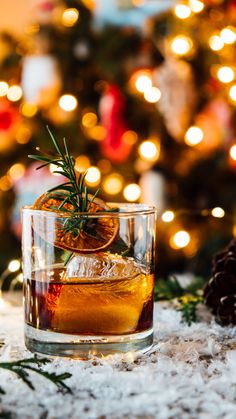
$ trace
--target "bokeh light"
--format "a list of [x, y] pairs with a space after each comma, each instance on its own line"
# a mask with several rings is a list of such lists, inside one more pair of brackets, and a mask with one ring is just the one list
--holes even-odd
[[90, 160], [88, 156], [84, 155], [81, 155], [77, 157], [75, 161], [75, 165], [74, 167], [77, 172], [82, 173], [86, 171], [90, 166]]
[[201, 128], [197, 126], [191, 126], [187, 131], [185, 135], [185, 143], [190, 146], [194, 146], [198, 144], [203, 141], [204, 135], [204, 134]]
[[61, 109], [67, 112], [70, 112], [75, 110], [78, 104], [76, 97], [70, 94], [65, 94], [61, 96], [59, 100], [59, 105]]
[[62, 24], [67, 27], [73, 27], [77, 21], [79, 17], [79, 11], [75, 8], [69, 8], [65, 10], [64, 11], [62, 15]]
[[125, 199], [130, 202], [134, 202], [138, 200], [140, 198], [141, 194], [141, 189], [139, 185], [135, 183], [130, 183], [132, 184], [128, 184], [124, 189], [123, 194]]
[[105, 177], [103, 183], [103, 188], [105, 192], [111, 195], [115, 195], [119, 193], [122, 189], [123, 185], [123, 177], [118, 173], [113, 173], [108, 176]]
[[9, 170], [9, 175], [12, 180], [15, 181], [19, 180], [24, 175], [25, 171], [26, 170], [24, 165], [20, 163], [15, 163]]
[[235, 28], [229, 26], [221, 30], [220, 35], [222, 39], [225, 44], [233, 44], [236, 40], [236, 33]]
[[223, 208], [219, 207], [216, 207], [212, 209], [211, 213], [213, 217], [218, 218], [223, 218], [225, 215], [225, 210], [224, 212]]
[[97, 123], [98, 117], [97, 119], [97, 115], [93, 112], [88, 112], [84, 114], [82, 118], [82, 125], [86, 128], [90, 128], [94, 127]]
[[17, 272], [20, 269], [21, 265], [19, 260], [12, 260], [8, 265], [8, 270], [13, 273], [13, 272]]
[[145, 89], [144, 96], [145, 100], [150, 103], [155, 103], [159, 101], [161, 97], [161, 91], [156, 87], [152, 87], [146, 90]]
[[236, 85], [232, 85], [229, 91], [229, 93], [230, 99], [236, 102]]
[[174, 12], [177, 17], [181, 19], [187, 19], [191, 14], [191, 9], [188, 5], [184, 4], [177, 4], [174, 9]]
[[171, 42], [171, 49], [176, 55], [183, 56], [188, 54], [191, 50], [193, 46], [193, 42], [192, 42], [191, 38], [188, 37], [184, 35], [177, 35]]
[[85, 177], [86, 183], [90, 186], [97, 186], [100, 182], [101, 178], [101, 174], [100, 170], [96, 167], [95, 166], [91, 166], [88, 170], [86, 175]]
[[8, 83], [4, 81], [0, 81], [0, 97], [2, 97], [6, 95], [7, 95], [8, 89], [9, 88]]
[[219, 35], [212, 35], [209, 39], [209, 44], [210, 48], [214, 51], [219, 51], [224, 47], [224, 43], [222, 39]]
[[38, 108], [37, 110], [37, 105], [32, 103], [23, 103], [20, 109], [23, 116], [30, 118], [31, 117], [35, 116], [35, 113], [36, 115]]
[[21, 99], [23, 93], [21, 87], [17, 85], [14, 85], [10, 86], [7, 92], [7, 97], [10, 101], [15, 102]]
[[236, 161], [236, 144], [234, 145], [230, 148], [230, 149], [229, 153], [231, 158], [235, 161]]
[[170, 246], [174, 249], [181, 249], [187, 246], [190, 242], [190, 235], [187, 231], [183, 230], [181, 230], [177, 232], [170, 238]]
[[196, 13], [200, 13], [204, 8], [204, 3], [202, 1], [198, 0], [189, 0], [189, 5], [192, 12]]
[[142, 93], [151, 88], [152, 86], [152, 82], [151, 77], [146, 74], [145, 74], [137, 77], [135, 84], [137, 90]]
[[164, 212], [161, 217], [163, 222], [168, 223], [173, 221], [175, 216], [173, 211], [169, 210], [168, 210]]
[[217, 74], [218, 79], [223, 83], [228, 83], [232, 82], [235, 76], [235, 72], [234, 72], [233, 68], [232, 68], [228, 66], [223, 66], [218, 69]]
[[154, 141], [148, 140], [141, 142], [139, 149], [139, 153], [142, 158], [143, 159], [147, 161], [153, 162], [157, 160], [159, 158], [160, 150], [159, 145]]

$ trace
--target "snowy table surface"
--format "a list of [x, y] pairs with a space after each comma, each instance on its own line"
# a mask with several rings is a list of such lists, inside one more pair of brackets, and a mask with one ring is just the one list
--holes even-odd
[[[104, 359], [92, 359], [88, 361], [59, 359], [55, 359], [43, 368], [56, 372], [71, 372], [72, 376], [66, 383], [73, 389], [73, 394], [60, 394], [54, 384], [33, 373], [31, 378], [37, 391], [31, 390], [11, 373], [0, 369], [0, 384], [6, 392], [5, 396], [0, 394], [0, 417], [4, 417], [3, 412], [10, 412], [9, 418], [38, 418], [42, 419], [57, 418], [101, 418], [156, 418], [160, 419], [173, 418], [177, 419], [194, 418], [206, 419], [217, 418], [236, 419], [236, 328], [222, 328], [213, 321], [209, 323], [203, 322], [194, 324], [189, 327], [181, 323], [180, 313], [166, 305], [155, 303], [155, 335], [154, 346], [147, 354], [137, 357], [130, 353], [124, 356], [117, 355]], [[6, 343], [0, 350], [0, 361], [5, 361], [31, 356], [24, 346], [23, 335], [23, 316], [22, 307], [13, 307], [0, 308], [0, 339]]]

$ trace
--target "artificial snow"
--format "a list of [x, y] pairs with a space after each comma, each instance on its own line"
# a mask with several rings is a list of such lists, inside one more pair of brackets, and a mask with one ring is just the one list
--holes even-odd
[[[101, 359], [93, 358], [87, 361], [55, 358], [43, 369], [54, 372], [70, 372], [73, 376], [65, 382], [71, 387], [73, 394], [61, 394], [53, 384], [34, 373], [30, 374], [36, 390], [32, 391], [12, 373], [0, 369], [0, 385], [7, 393], [0, 396], [0, 414], [11, 412], [11, 418], [69, 419], [84, 418], [141, 418], [210, 419], [215, 418], [236, 419], [236, 328], [222, 328], [213, 321], [196, 323], [189, 327], [181, 322], [181, 315], [175, 309], [165, 305], [156, 303], [155, 308], [154, 335], [155, 335], [153, 348], [145, 355], [139, 356], [129, 353], [123, 356], [116, 355]], [[0, 310], [0, 340], [6, 343], [0, 350], [0, 362], [32, 356], [24, 347], [23, 334], [23, 311], [21, 307], [7, 307]]]

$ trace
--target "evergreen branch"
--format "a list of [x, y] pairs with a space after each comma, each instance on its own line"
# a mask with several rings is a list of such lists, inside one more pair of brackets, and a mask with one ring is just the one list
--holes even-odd
[[203, 302], [203, 298], [200, 296], [196, 297], [196, 296], [187, 295], [182, 297], [178, 300], [180, 305], [178, 309], [177, 310], [181, 312], [182, 316], [182, 321], [186, 323], [189, 327], [192, 323], [197, 321], [197, 306], [201, 303]]
[[[0, 362], [0, 369], [5, 369], [14, 373], [31, 389], [34, 390], [34, 386], [30, 379], [28, 371], [32, 371], [44, 377], [56, 385], [59, 390], [63, 390], [71, 394], [71, 389], [63, 381], [71, 377], [71, 374], [66, 372], [61, 374], [52, 373], [45, 371], [41, 369], [42, 366], [50, 362], [50, 360], [46, 358], [38, 358], [36, 357], [9, 362]], [[4, 390], [0, 387], [0, 393], [5, 394]]]

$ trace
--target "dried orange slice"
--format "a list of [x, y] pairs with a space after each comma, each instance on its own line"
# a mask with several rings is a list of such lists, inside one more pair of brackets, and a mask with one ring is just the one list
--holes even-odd
[[[119, 222], [116, 217], [112, 217], [109, 213], [106, 215], [89, 217], [84, 213], [71, 215], [70, 213], [75, 209], [71, 203], [65, 203], [60, 211], [58, 208], [62, 201], [62, 196], [60, 193], [47, 193], [39, 197], [36, 201], [33, 207], [35, 209], [54, 212], [56, 217], [51, 220], [51, 227], [49, 222], [45, 230], [45, 223], [38, 223], [38, 229], [35, 224], [35, 229], [40, 236], [57, 247], [77, 253], [91, 253], [103, 251], [108, 248], [115, 239], [119, 229]], [[92, 201], [92, 195], [88, 195], [88, 200], [90, 203], [88, 212], [90, 215], [95, 213], [104, 212], [111, 209], [105, 202], [100, 199], [96, 198]], [[68, 211], [68, 218], [66, 211]]]

